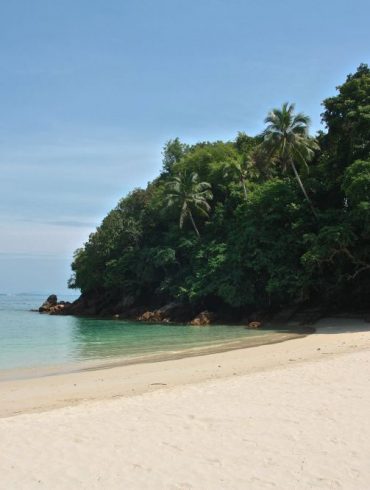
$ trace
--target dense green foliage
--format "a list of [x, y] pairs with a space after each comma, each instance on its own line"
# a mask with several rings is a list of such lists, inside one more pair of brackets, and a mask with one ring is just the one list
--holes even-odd
[[266, 118], [267, 127], [263, 134], [252, 137], [240, 132], [235, 141], [185, 145], [177, 138], [167, 143], [163, 153], [163, 170], [160, 176], [144, 189], [136, 189], [118, 203], [117, 207], [110, 212], [82, 249], [76, 251], [72, 267], [74, 274], [69, 285], [85, 292], [101, 292], [114, 298], [127, 298], [127, 304], [161, 304], [177, 298], [193, 304], [249, 309], [275, 307], [298, 302], [321, 303], [359, 307], [368, 305], [370, 297], [370, 69], [364, 64], [338, 88], [338, 94], [324, 101], [323, 121], [327, 128], [314, 139], [308, 135], [309, 120], [304, 114], [294, 114], [294, 106], [286, 104], [279, 110], [275, 109]]

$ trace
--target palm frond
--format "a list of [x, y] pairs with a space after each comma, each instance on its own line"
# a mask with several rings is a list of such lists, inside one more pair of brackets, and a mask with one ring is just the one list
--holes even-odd
[[179, 205], [180, 208], [179, 225], [181, 229], [183, 227], [185, 219], [189, 217], [198, 236], [199, 236], [199, 232], [192, 217], [191, 208], [195, 209], [204, 216], [208, 217], [211, 207], [208, 202], [213, 196], [210, 183], [206, 182], [199, 182], [199, 178], [197, 172], [183, 172], [173, 177], [173, 179], [166, 185], [166, 201], [169, 206]]

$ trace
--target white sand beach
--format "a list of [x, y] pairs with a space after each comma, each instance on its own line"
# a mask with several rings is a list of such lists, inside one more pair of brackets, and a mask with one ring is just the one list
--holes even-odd
[[329, 319], [319, 322], [317, 334], [281, 343], [185, 359], [18, 381], [0, 382], [0, 489], [175, 489], [324, 489], [367, 490], [370, 486], [370, 324], [350, 319]]

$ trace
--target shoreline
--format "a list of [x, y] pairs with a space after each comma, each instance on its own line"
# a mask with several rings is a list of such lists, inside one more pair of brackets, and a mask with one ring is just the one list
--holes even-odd
[[78, 488], [101, 489], [213, 489], [218, 488], [267, 490], [271, 488], [319, 489], [324, 490], [340, 489], [353, 490], [370, 488], [369, 457], [370, 421], [368, 415], [370, 408], [370, 325], [357, 320], [327, 319], [317, 325], [316, 333], [282, 343], [176, 360], [16, 382], [0, 384], [1, 408], [9, 411], [0, 418], [1, 489]]
[[333, 490], [337, 489], [354, 490], [370, 488], [369, 458], [370, 421], [368, 416], [370, 408], [370, 325], [359, 320], [327, 319], [318, 323], [315, 334], [284, 342], [196, 357], [21, 381], [0, 384], [1, 408], [9, 411], [0, 418], [1, 489], [17, 488], [31, 490], [40, 488], [66, 490], [71, 488], [108, 489], [214, 489], [218, 488], [267, 490], [273, 488]]
[[307, 326], [302, 326], [282, 329], [279, 331], [272, 328], [262, 328], [258, 330], [265, 333], [270, 330], [273, 332], [270, 336], [264, 335], [222, 341], [203, 346], [186, 348], [182, 350], [170, 351], [161, 351], [160, 353], [138, 354], [133, 356], [119, 357], [115, 357], [110, 359], [98, 359], [90, 361], [73, 362], [59, 365], [42, 365], [38, 366], [9, 368], [0, 370], [0, 382], [32, 379], [91, 371], [96, 371], [116, 368], [133, 365], [154, 363], [215, 354], [237, 350], [251, 348], [288, 341], [296, 338], [300, 338], [315, 333], [315, 328]]
[[[85, 370], [42, 377], [0, 381], [0, 417], [9, 417], [23, 413], [40, 412], [87, 402], [102, 401], [120, 397], [124, 398], [138, 395], [159, 389], [168, 390], [179, 386], [204, 382], [216, 379], [247, 375], [288, 365], [293, 362], [318, 361], [324, 356], [333, 356], [353, 351], [353, 347], [349, 346], [349, 339], [355, 340], [361, 346], [365, 336], [370, 344], [370, 324], [357, 319], [329, 318], [319, 321], [315, 326], [316, 332], [312, 334], [302, 335], [297, 338], [244, 348], [227, 349], [219, 352], [207, 353], [202, 352], [195, 356], [145, 362], [136, 362], [126, 365], [109, 365], [89, 368]], [[324, 352], [325, 347], [331, 351]]]

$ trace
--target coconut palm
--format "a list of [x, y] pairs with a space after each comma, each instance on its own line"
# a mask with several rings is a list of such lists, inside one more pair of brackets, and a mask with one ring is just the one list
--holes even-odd
[[206, 182], [200, 182], [197, 173], [191, 172], [182, 172], [171, 180], [167, 185], [167, 203], [170, 207], [176, 205], [180, 207], [179, 227], [182, 228], [186, 218], [189, 217], [195, 232], [199, 238], [200, 234], [195, 222], [192, 211], [196, 211], [204, 216], [208, 217], [210, 209], [211, 209], [208, 201], [212, 199], [213, 197], [210, 184]]
[[244, 197], [247, 202], [248, 196], [246, 184], [247, 172], [247, 167], [245, 159], [241, 155], [236, 158], [228, 161], [224, 165], [224, 177], [228, 177], [229, 175], [236, 176], [239, 181], [244, 193]]
[[308, 130], [310, 122], [310, 118], [302, 113], [294, 114], [294, 104], [284, 103], [281, 109], [273, 109], [268, 115], [265, 120], [267, 126], [263, 133], [264, 139], [262, 146], [267, 150], [272, 158], [282, 166], [284, 172], [290, 167], [292, 170], [305, 198], [309, 204], [315, 217], [316, 213], [298, 172], [296, 164], [300, 164], [306, 169], [308, 169], [308, 162], [314, 157], [314, 150], [319, 149], [315, 140], [309, 137]]

